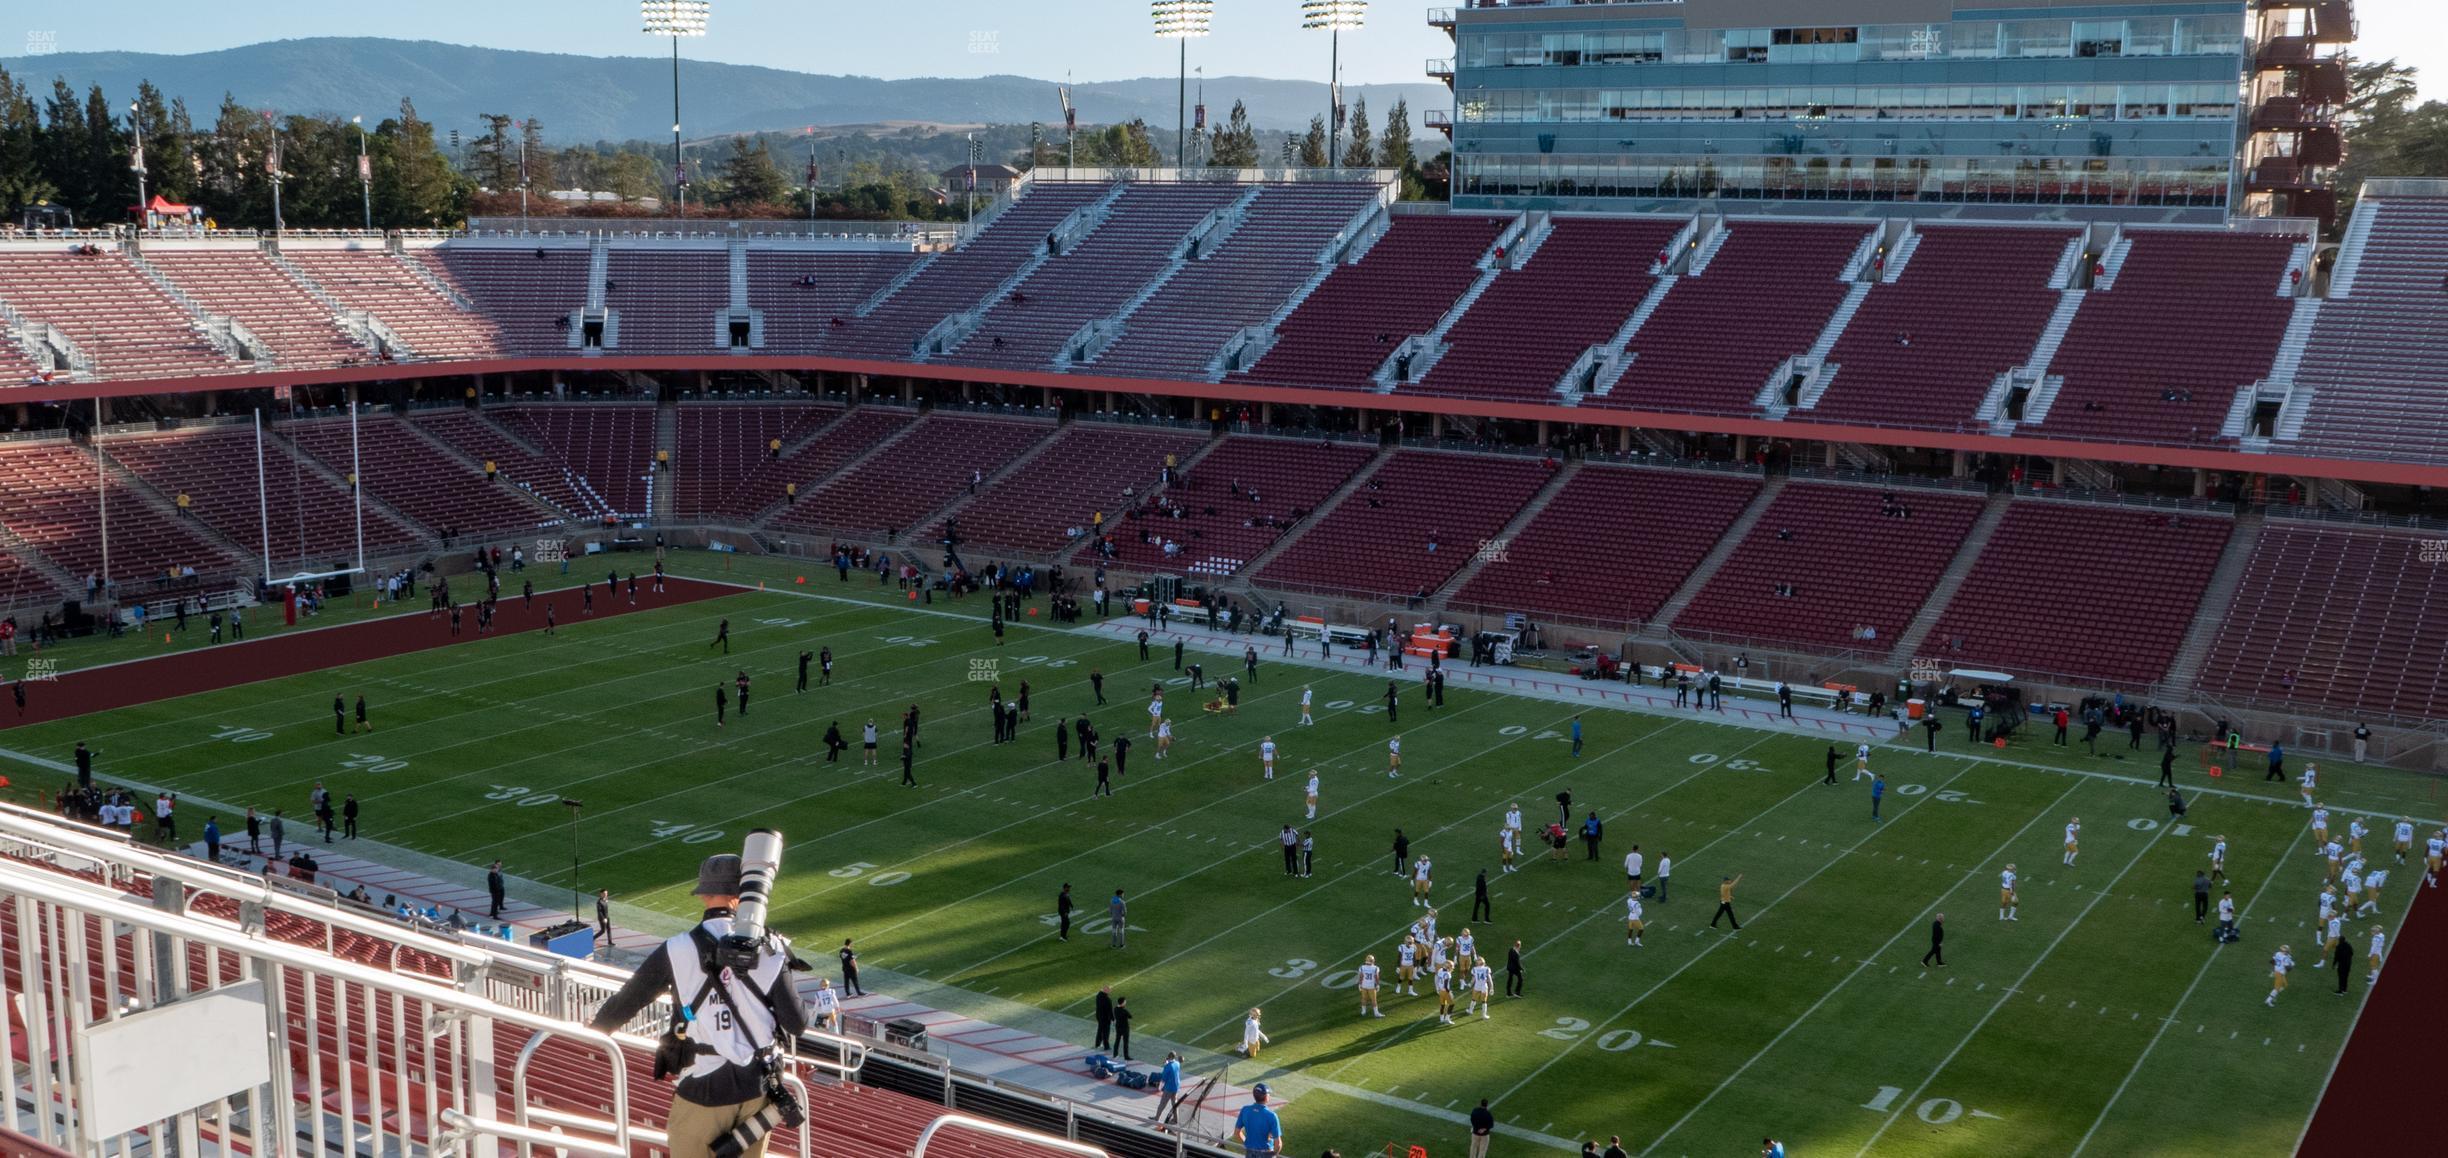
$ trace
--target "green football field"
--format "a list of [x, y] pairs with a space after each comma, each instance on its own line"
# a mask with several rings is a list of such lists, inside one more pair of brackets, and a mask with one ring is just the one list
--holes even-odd
[[[1174, 677], [1169, 650], [1142, 664], [1127, 640], [1021, 623], [998, 648], [977, 601], [916, 609], [825, 573], [797, 589], [779, 564], [740, 561], [730, 577], [770, 577], [777, 589], [457, 646], [10, 731], [0, 748], [57, 761], [88, 738], [111, 772], [222, 805], [303, 808], [311, 779], [360, 797], [368, 839], [461, 863], [501, 859], [547, 905], [573, 882], [565, 796], [584, 799], [577, 883], [682, 918], [696, 861], [765, 826], [791, 838], [775, 921], [815, 958], [855, 936], [874, 985], [899, 976], [1083, 1020], [1100, 984], [1131, 998], [1142, 1059], [1187, 1045], [1198, 1073], [1224, 1064], [1253, 1005], [1274, 1041], [1257, 1061], [1230, 1059], [1229, 1079], [1286, 1090], [1289, 1151], [1374, 1153], [1390, 1140], [1459, 1153], [1458, 1115], [1488, 1097], [1505, 1129], [1497, 1154], [1563, 1153], [1618, 1133], [1632, 1153], [1749, 1154], [1771, 1133], [1799, 1154], [2282, 1154], [2293, 1150], [2363, 1000], [2335, 998], [2309, 928], [2322, 874], [2291, 786], [2206, 778], [2189, 748], [2177, 765], [2194, 807], [2185, 825], [2168, 824], [2151, 752], [1970, 748], [1954, 728], [1932, 756], [1900, 743], [1873, 750], [1890, 790], [1874, 823], [1866, 783], [1820, 784], [1826, 740], [1677, 716], [1587, 709], [1581, 757], [1563, 739], [1574, 705], [1455, 686], [1432, 712], [1405, 674], [1402, 778], [1385, 775], [1384, 679], [1264, 661], [1235, 718], [1207, 715], [1177, 690], [1171, 756], [1143, 737], [1150, 683]], [[1388, 851], [1396, 827], [1433, 860], [1441, 933], [1470, 926], [1501, 980], [1504, 946], [1522, 942], [1529, 994], [1441, 1027], [1431, 998], [1392, 995], [1393, 949], [1418, 911]], [[1601, 863], [1526, 854], [1517, 873], [1496, 874], [1498, 823], [1509, 802], [1541, 825], [1562, 788], [1607, 823]], [[2340, 763], [2322, 770], [2337, 818], [2441, 815], [2427, 779]], [[1136, 739], [1117, 796], [1093, 799], [1085, 765], [1055, 760], [1054, 722], [1087, 711], [1105, 736]], [[2213, 833], [2226, 835], [2244, 942], [2217, 950], [2189, 909]], [[1674, 858], [1670, 900], [1650, 902], [1644, 947], [1624, 944], [1622, 853]], [[1015, 745], [989, 743], [988, 687], [1012, 694], [1030, 682], [1032, 717]], [[915, 789], [901, 786], [893, 749], [901, 710], [915, 702], [925, 718]], [[757, 681], [751, 714], [714, 727], [710, 688], [745, 667]], [[1388, 969], [1384, 1019], [1360, 1019], [1351, 971], [1370, 952]], [[1275, 838], [1286, 822], [1315, 830], [1315, 876], [1286, 878]], [[328, 727], [332, 693], [367, 694], [378, 730], [341, 738]], [[839, 657], [834, 686], [791, 692], [795, 654], [825, 644]], [[1129, 948], [1108, 949], [1100, 918], [1115, 887], [1131, 896]], [[2267, 1008], [2269, 951], [2285, 940], [2300, 962], [2290, 991]], [[1708, 928], [1719, 878], [1738, 874], [1739, 933]], [[2022, 873], [2019, 921], [1998, 920], [1998, 874], [2011, 861]], [[1087, 926], [1056, 941], [1052, 902], [1067, 881]], [[2382, 902], [2391, 933], [2420, 872], [2400, 868]], [[877, 767], [858, 766], [858, 725], [873, 717], [886, 739]], [[1493, 921], [1469, 922], [1473, 873], [1492, 872]], [[1918, 965], [1938, 912], [1947, 914], [1946, 969]], [[1324, 782], [1317, 820], [1303, 821], [1302, 775], [1314, 766]], [[1278, 779], [1261, 779], [1256, 744], [1270, 733], [1282, 748]], [[836, 720], [854, 746], [827, 765], [819, 737]], [[2060, 864], [2063, 824], [2083, 822], [2079, 865]], [[1296, 727], [1302, 684], [1316, 689], [1316, 726]], [[707, 648], [721, 617], [733, 623], [731, 656]], [[1107, 706], [1093, 706], [1089, 669], [1105, 673]]]

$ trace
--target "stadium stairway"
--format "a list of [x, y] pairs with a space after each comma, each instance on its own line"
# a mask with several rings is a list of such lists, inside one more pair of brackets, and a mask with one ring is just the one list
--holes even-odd
[[[679, 460], [677, 398], [666, 395], [657, 404], [652, 455], [660, 461], [675, 461]], [[678, 488], [666, 477], [666, 484], [655, 488], [651, 496], [651, 516], [657, 524], [667, 524], [673, 521], [676, 509]]]
[[441, 537], [439, 529], [430, 527], [375, 495], [372, 487], [356, 487], [343, 472], [335, 469], [295, 442], [286, 431], [276, 426], [267, 425], [266, 432], [278, 440], [285, 450], [309, 472], [317, 475], [345, 491], [356, 491], [365, 506], [380, 512], [409, 529], [413, 530], [438, 543]]
[[1941, 618], [2003, 519], [2011, 503], [2009, 494], [1992, 495], [1958, 548], [1956, 556], [1931, 590], [1928, 598], [1898, 638], [1897, 644], [1890, 654], [1890, 665], [1899, 668], [1910, 666], [1912, 659]]
[[903, 546], [924, 546], [922, 541], [938, 534], [946, 518], [983, 496], [991, 493], [1006, 481], [1030, 466], [1058, 441], [1066, 423], [1047, 428], [1044, 438], [993, 472], [984, 475], [974, 486], [960, 490], [953, 498], [908, 524], [899, 537]]
[[[898, 407], [853, 407], [794, 446], [787, 446], [780, 461], [786, 469], [795, 465], [800, 455], [822, 443], [866, 429], [867, 423], [880, 413], [908, 417], [901, 424], [877, 437], [871, 445], [853, 452], [827, 471], [810, 478], [783, 478], [775, 480], [777, 484], [797, 481], [802, 495], [808, 494], [824, 482], [862, 467], [870, 460], [890, 451], [920, 425], [919, 415], [902, 411]], [[760, 508], [744, 522], [762, 528], [790, 507], [785, 499], [777, 498]]]
[[[438, 456], [459, 464], [469, 471], [478, 474], [483, 474], [483, 459], [445, 440], [415, 421], [408, 419], [396, 419], [397, 429], [416, 439]], [[513, 485], [511, 489], [537, 511], [539, 522], [556, 519], [566, 520], [575, 516], [577, 512], [568, 511], [528, 487]], [[514, 484], [518, 481], [504, 472], [501, 478]], [[496, 463], [498, 472], [502, 464]]]
[[[1374, 475], [1391, 456], [1393, 448], [1380, 446], [1375, 454], [1334, 491], [1314, 505], [1294, 529], [1282, 535], [1264, 551], [1241, 567], [1237, 574], [1255, 587], [1255, 577], [1267, 566], [1315, 527], [1321, 518], [1336, 509]], [[1282, 596], [1271, 596], [1273, 602], [1283, 602]]]
[[1579, 460], [1566, 461], [1499, 532], [1489, 541], [1497, 550], [1480, 549], [1470, 562], [1430, 595], [1430, 604], [1441, 603], [1464, 589], [1502, 550], [1502, 545], [1519, 536], [1581, 470], [1583, 463]]
[[[108, 462], [107, 470], [117, 484], [128, 493], [140, 496], [152, 514], [161, 518], [173, 520], [212, 544], [239, 559], [248, 561], [251, 569], [261, 558], [257, 551], [223, 533], [203, 517], [180, 519], [174, 495], [165, 494], [113, 456]], [[80, 455], [91, 459], [94, 453], [89, 446], [75, 446]], [[107, 453], [110, 439], [105, 437], [103, 450]]]
[[2160, 685], [2164, 692], [2179, 694], [2192, 692], [2218, 636], [2219, 629], [2230, 612], [2265, 526], [2266, 516], [2258, 510], [2244, 509], [2237, 511], [2234, 528], [2210, 580], [2202, 592], [2193, 619]]
[[[81, 589], [81, 582], [64, 568], [4, 525], [0, 523], [0, 551], [16, 561], [18, 568], [50, 583], [54, 589], [50, 594], [37, 594], [35, 602], [47, 603]], [[20, 602], [21, 590], [0, 591], [0, 606], [9, 606]], [[26, 575], [18, 577], [18, 586], [25, 586]]]
[[1722, 564], [1747, 537], [1752, 529], [1785, 487], [1789, 477], [1780, 475], [1767, 479], [1750, 503], [1728, 527], [1716, 545], [1703, 557], [1669, 598], [1660, 605], [1654, 617], [1643, 629], [1645, 635], [1661, 636], [1716, 573]]

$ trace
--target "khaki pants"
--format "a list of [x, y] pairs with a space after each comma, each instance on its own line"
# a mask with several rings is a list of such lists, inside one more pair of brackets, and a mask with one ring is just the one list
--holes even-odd
[[1486, 1158], [1490, 1139], [1488, 1135], [1474, 1134], [1470, 1137], [1470, 1158]]
[[[708, 1158], [716, 1141], [766, 1107], [769, 1101], [763, 1097], [739, 1104], [714, 1107], [702, 1106], [675, 1096], [671, 1104], [666, 1127], [670, 1142], [669, 1148], [672, 1158]], [[763, 1158], [766, 1151], [765, 1141], [760, 1142], [742, 1152], [745, 1158]]]

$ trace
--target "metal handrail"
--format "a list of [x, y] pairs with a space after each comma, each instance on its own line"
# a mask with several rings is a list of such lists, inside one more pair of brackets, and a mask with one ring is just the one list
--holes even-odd
[[[620, 1044], [612, 1035], [506, 1005], [417, 974], [394, 973], [310, 949], [256, 936], [215, 922], [132, 903], [125, 896], [88, 881], [28, 865], [0, 862], [0, 878], [7, 892], [44, 904], [78, 911], [108, 921], [280, 967], [323, 976], [402, 999], [417, 1001], [432, 1009], [473, 1014], [507, 1026], [525, 1029], [538, 1036], [563, 1036], [601, 1047], [611, 1063], [610, 1095], [621, 1116], [612, 1130], [623, 1154], [629, 1153], [627, 1068]], [[300, 1093], [279, 1076], [274, 1083], [292, 1103]], [[524, 1102], [523, 1067], [517, 1093]], [[281, 1065], [274, 1073], [286, 1076], [287, 1068]], [[284, 1036], [277, 1047], [290, 1048]]]
[[949, 1113], [934, 1119], [921, 1131], [911, 1153], [912, 1158], [924, 1158], [928, 1146], [936, 1134], [947, 1127], [971, 1130], [993, 1136], [1028, 1143], [1090, 1158], [1110, 1158], [1107, 1151], [1082, 1143], [1013, 1127], [963, 1114]]
[[[572, 1151], [611, 1158], [625, 1158], [629, 1151], [624, 1147], [494, 1119], [475, 1119], [457, 1109], [445, 1109], [438, 1117], [457, 1137], [437, 1141], [437, 1152], [445, 1146], [455, 1147], [467, 1139], [463, 1135], [496, 1135], [520, 1143], [523, 1152], [528, 1145], [545, 1147], [562, 1152]], [[645, 1139], [646, 1131], [639, 1131], [639, 1138], [653, 1144], [667, 1143], [667, 1136], [657, 1135], [653, 1140]], [[577, 1124], [592, 1124], [582, 1119]]]

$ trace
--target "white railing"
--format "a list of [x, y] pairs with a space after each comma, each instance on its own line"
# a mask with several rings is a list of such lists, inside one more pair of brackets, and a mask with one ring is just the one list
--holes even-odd
[[2378, 217], [2386, 208], [2385, 203], [2375, 198], [2370, 191], [2373, 182], [2367, 182], [2365, 196], [2357, 204], [2351, 221], [2341, 243], [2338, 257], [2331, 274], [2328, 290], [2329, 297], [2343, 299], [2351, 296], [2354, 281]]

